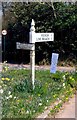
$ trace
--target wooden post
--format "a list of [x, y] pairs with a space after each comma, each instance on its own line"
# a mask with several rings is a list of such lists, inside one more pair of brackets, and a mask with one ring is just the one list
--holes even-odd
[[33, 44], [34, 48], [34, 49], [30, 51], [30, 58], [31, 72], [31, 78], [33, 90], [34, 90], [35, 86], [34, 87], [35, 77], [35, 26], [34, 28], [35, 24], [35, 23], [33, 19], [32, 19], [30, 31], [30, 35], [29, 38], [30, 36], [29, 43]]

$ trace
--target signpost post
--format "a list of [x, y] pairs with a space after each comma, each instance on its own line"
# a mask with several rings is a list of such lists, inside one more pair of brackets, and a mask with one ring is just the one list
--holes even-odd
[[[34, 50], [30, 51], [30, 57], [31, 71], [31, 77], [33, 88], [34, 89], [35, 88], [34, 83], [35, 79], [35, 49], [34, 49]], [[35, 48], [35, 24], [34, 20], [32, 19], [30, 31], [29, 42], [33, 44], [34, 47]]]
[[54, 33], [35, 33], [35, 23], [33, 19], [32, 19], [30, 31], [29, 36], [29, 44], [20, 43], [18, 42], [16, 43], [17, 47], [17, 49], [31, 50], [30, 51], [30, 59], [31, 73], [31, 78], [33, 90], [35, 87], [34, 83], [35, 81], [35, 42], [41, 42], [50, 41], [54, 41]]
[[2, 30], [2, 34], [4, 37], [4, 61], [5, 59], [5, 42], [7, 31], [6, 30]]

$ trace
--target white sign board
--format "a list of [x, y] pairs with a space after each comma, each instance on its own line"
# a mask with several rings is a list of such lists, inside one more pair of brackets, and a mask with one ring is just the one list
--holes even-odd
[[53, 73], [55, 73], [57, 68], [57, 66], [59, 54], [55, 53], [52, 53], [51, 64], [50, 72]]
[[50, 41], [54, 41], [54, 33], [35, 33], [36, 38], [35, 41], [36, 42], [41, 42]]
[[17, 42], [16, 44], [17, 48], [18, 49], [31, 50], [35, 50], [35, 48], [34, 44], [26, 44]]

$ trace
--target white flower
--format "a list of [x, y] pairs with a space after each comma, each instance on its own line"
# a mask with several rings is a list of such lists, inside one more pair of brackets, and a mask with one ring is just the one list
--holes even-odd
[[63, 77], [64, 81], [66, 78], [64, 74]]
[[16, 96], [13, 98], [16, 99]]
[[56, 102], [53, 104], [58, 105], [58, 103]]
[[57, 100], [60, 100], [60, 98], [57, 98]]
[[10, 97], [6, 97], [7, 101], [9, 98]]
[[63, 101], [61, 100], [58, 102], [61, 103]]
[[0, 93], [2, 94], [3, 93], [3, 89], [0, 89]]
[[8, 94], [10, 95], [11, 93], [9, 90]]
[[12, 95], [10, 95], [9, 98], [12, 98]]
[[48, 100], [47, 101], [48, 103]]
[[47, 105], [45, 108], [46, 111], [47, 107]]
[[32, 111], [35, 113], [35, 110]]
[[63, 87], [65, 87], [65, 83], [63, 83]]
[[41, 104], [43, 103], [39, 103], [39, 106], [43, 105]]
[[26, 113], [29, 114], [29, 111], [27, 109]]

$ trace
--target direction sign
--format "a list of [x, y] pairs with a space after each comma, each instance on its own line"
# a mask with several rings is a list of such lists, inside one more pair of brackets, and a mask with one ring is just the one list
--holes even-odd
[[50, 41], [54, 41], [54, 33], [35, 33], [36, 39], [35, 37], [35, 42], [41, 42]]
[[7, 33], [7, 31], [6, 30], [2, 30], [2, 35], [6, 35]]
[[35, 48], [34, 44], [26, 44], [17, 42], [16, 44], [17, 48], [18, 49], [31, 50], [35, 50]]

